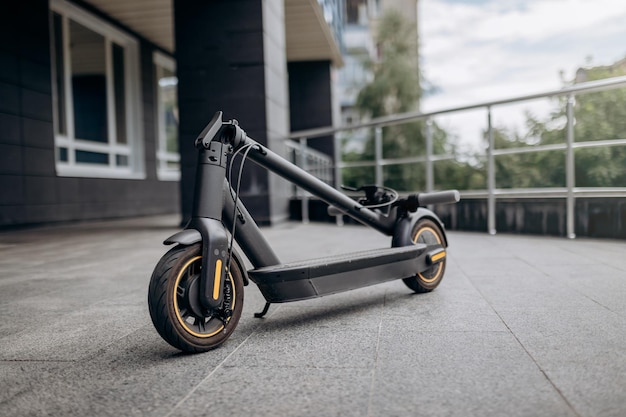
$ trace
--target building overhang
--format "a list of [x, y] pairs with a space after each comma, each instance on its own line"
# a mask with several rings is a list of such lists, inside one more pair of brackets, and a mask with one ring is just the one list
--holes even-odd
[[86, 0], [84, 1], [99, 10], [125, 26], [168, 52], [173, 54], [175, 49], [174, 34], [173, 9], [172, 0]]
[[322, 8], [317, 0], [285, 0], [286, 52], [288, 62], [330, 60], [334, 66], [339, 67], [343, 65], [342, 55], [337, 41], [330, 27], [325, 20]]
[[[326, 22], [322, 8], [317, 0], [285, 0], [285, 18], [286, 52], [288, 62], [330, 60], [335, 67], [343, 65], [340, 49], [331, 29]], [[173, 11], [172, 0], [84, 0], [86, 2], [163, 49], [173, 54], [175, 50]]]

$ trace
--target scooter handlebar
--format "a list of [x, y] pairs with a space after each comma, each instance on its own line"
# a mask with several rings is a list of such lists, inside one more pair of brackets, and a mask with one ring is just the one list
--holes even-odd
[[449, 190], [445, 191], [426, 193], [421, 193], [417, 195], [419, 205], [423, 206], [431, 204], [449, 204], [456, 203], [460, 201], [460, 195], [459, 191], [455, 190]]
[[[401, 199], [392, 205], [401, 207], [410, 212], [414, 212], [421, 206], [425, 206], [431, 204], [450, 204], [460, 202], [460, 193], [456, 190], [448, 190], [439, 192], [412, 194], [405, 199]], [[331, 216], [338, 216], [344, 214], [340, 209], [330, 204], [327, 209], [327, 213]]]

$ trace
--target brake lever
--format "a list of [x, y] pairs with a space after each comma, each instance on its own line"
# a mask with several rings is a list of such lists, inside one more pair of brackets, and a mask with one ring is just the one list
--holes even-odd
[[357, 192], [361, 190], [359, 188], [355, 188], [348, 186], [342, 184], [341, 186], [340, 184], [340, 188], [346, 191]]

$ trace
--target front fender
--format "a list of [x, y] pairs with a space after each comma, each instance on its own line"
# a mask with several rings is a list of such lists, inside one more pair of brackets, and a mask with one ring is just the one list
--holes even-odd
[[[178, 232], [168, 238], [163, 242], [165, 245], [178, 244], [188, 246], [202, 241], [202, 237], [200, 232], [195, 229], [185, 229]], [[233, 247], [232, 253], [233, 259], [237, 264], [239, 268], [243, 275], [244, 286], [248, 286], [249, 282], [248, 274], [245, 265], [237, 251]]]
[[185, 245], [190, 245], [201, 241], [202, 239], [201, 235], [199, 231], [194, 229], [186, 229], [176, 233], [168, 238], [163, 242], [166, 245], [176, 244], [174, 243]]
[[415, 212], [409, 214], [397, 221], [392, 239], [392, 247], [408, 246], [413, 244], [412, 235], [413, 228], [418, 221], [424, 218], [432, 220], [439, 228], [444, 239], [444, 247], [448, 247], [447, 235], [446, 237], [445, 228], [443, 223], [434, 212], [425, 208], [421, 207]]

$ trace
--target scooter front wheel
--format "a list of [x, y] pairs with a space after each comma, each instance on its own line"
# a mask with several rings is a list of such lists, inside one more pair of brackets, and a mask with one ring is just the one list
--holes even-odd
[[201, 243], [188, 246], [180, 245], [173, 248], [164, 255], [156, 266], [150, 281], [148, 299], [149, 310], [154, 326], [162, 338], [171, 345], [183, 351], [193, 353], [203, 352], [217, 347], [226, 341], [238, 323], [243, 307], [243, 275], [237, 262], [231, 262], [228, 278], [224, 282], [224, 302], [220, 310], [208, 311], [202, 306], [199, 299], [200, 283], [200, 273], [202, 264]]
[[[439, 285], [444, 275], [446, 263], [445, 257], [443, 260], [427, 269], [418, 273], [414, 276], [402, 280], [409, 288], [418, 293], [423, 293], [432, 291]], [[412, 239], [414, 243], [422, 243], [428, 246], [444, 246], [445, 241], [441, 230], [431, 219], [421, 219], [415, 225], [412, 231]]]

